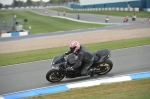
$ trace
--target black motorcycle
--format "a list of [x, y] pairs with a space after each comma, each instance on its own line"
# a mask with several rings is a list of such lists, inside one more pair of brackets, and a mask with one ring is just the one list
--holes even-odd
[[[63, 54], [62, 55], [54, 57], [52, 62], [51, 65], [52, 69], [48, 71], [46, 75], [46, 79], [50, 82], [57, 82], [61, 81], [64, 77], [69, 78], [81, 77], [82, 76], [81, 73], [82, 67], [83, 69], [84, 62], [82, 62], [82, 65], [77, 69], [73, 71], [67, 71], [66, 67], [67, 68], [69, 66], [73, 66], [76, 62], [77, 58], [76, 55], [72, 54], [67, 57], [64, 57], [67, 55]], [[95, 75], [102, 75], [106, 74], [112, 69], [113, 65], [112, 61], [109, 58], [111, 57], [111, 53], [110, 52], [112, 51], [105, 49], [107, 50], [100, 50], [94, 53], [93, 52], [94, 57], [94, 61], [92, 65], [89, 69], [89, 73], [88, 73], [92, 78]]]

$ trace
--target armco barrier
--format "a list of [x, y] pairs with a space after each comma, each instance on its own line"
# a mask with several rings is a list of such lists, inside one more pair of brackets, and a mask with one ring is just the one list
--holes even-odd
[[29, 35], [31, 33], [27, 31], [23, 32], [17, 32], [7, 33], [3, 33], [2, 32], [1, 37], [9, 37], [22, 36]]
[[51, 94], [67, 91], [74, 88], [79, 88], [92, 86], [104, 84], [118, 82], [120, 82], [134, 80], [146, 78], [150, 78], [150, 71], [148, 72], [141, 73], [135, 74], [131, 74], [122, 76], [118, 76], [109, 78], [98, 79], [96, 80], [92, 79], [91, 81], [87, 80], [89, 81], [80, 82], [77, 82], [64, 85], [62, 85], [47, 87], [41, 88], [30, 90], [19, 92], [13, 93], [2, 95], [1, 94], [0, 99], [12, 99], [25, 98], [29, 97], [38, 96], [42, 95]]
[[83, 11], [139, 11], [139, 8], [122, 8], [117, 7], [113, 8], [86, 8], [74, 9], [72, 10]]
[[[57, 7], [61, 7], [71, 10], [84, 11], [115, 11], [113, 10], [118, 11], [139, 11], [139, 8], [121, 8], [117, 7], [119, 8], [115, 7], [109, 8], [111, 7], [107, 8], [74, 8], [74, 9], [63, 6], [48, 6], [44, 7], [40, 6], [33, 6], [27, 7], [29, 6], [25, 7], [14, 7], [4, 8], [0, 8], [0, 10], [8, 10], [21, 9], [37, 8], [44, 8]], [[144, 11], [149, 12], [150, 12], [150, 9], [148, 8], [144, 8]]]

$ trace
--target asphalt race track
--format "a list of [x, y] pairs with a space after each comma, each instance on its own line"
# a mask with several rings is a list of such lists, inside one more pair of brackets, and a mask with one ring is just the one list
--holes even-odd
[[[36, 62], [21, 64], [13, 65], [4, 67], [0, 67], [0, 95], [10, 93], [27, 90], [44, 87], [57, 85], [69, 83], [74, 82], [94, 79], [98, 78], [111, 77], [119, 75], [123, 75], [126, 74], [143, 72], [150, 71], [150, 60], [149, 62], [150, 56], [150, 45], [146, 45], [148, 46], [143, 46], [131, 48], [117, 50], [113, 50], [111, 53], [112, 55], [110, 59], [113, 61], [114, 65], [114, 66], [111, 72], [106, 75], [100, 76], [95, 76], [91, 78], [89, 77], [83, 77], [71, 79], [67, 78], [63, 79], [61, 82], [55, 83], [51, 83], [46, 80], [45, 76], [46, 74], [51, 68], [50, 66], [51, 60], [40, 61]], [[150, 24], [147, 23], [141, 24], [139, 19], [139, 23], [135, 23], [137, 24], [131, 22], [130, 25], [110, 27], [104, 29], [125, 29], [144, 28], [148, 28], [150, 25]], [[53, 34], [28, 35], [30, 36], [21, 37], [5, 38], [0, 38], [0, 43], [5, 42], [11, 41], [15, 40], [16, 41], [29, 38], [34, 38], [44, 36], [56, 35], [52, 33]], [[94, 21], [93, 15], [87, 15], [89, 16], [84, 19], [87, 21]], [[93, 31], [102, 30], [100, 29], [87, 29], [89, 30], [85, 30], [77, 31], [78, 32]], [[45, 11], [41, 10], [36, 10], [37, 13], [41, 13], [41, 15]], [[67, 33], [75, 33], [73, 32], [67, 31], [69, 32], [64, 32], [64, 34]], [[56, 12], [51, 12], [52, 14], [56, 14]], [[72, 18], [77, 18], [72, 15]], [[123, 19], [119, 18], [117, 19], [121, 20]], [[71, 13], [70, 16], [71, 18]], [[89, 18], [91, 17], [92, 19]]]
[[48, 71], [49, 69], [50, 71], [50, 66], [51, 60], [48, 60], [30, 63], [20, 64], [11, 66], [1, 67], [0, 68], [0, 93], [1, 95], [4, 94], [21, 91], [38, 88], [63, 84], [79, 81], [81, 81], [99, 78], [116, 76], [118, 75], [122, 75], [126, 74], [143, 72], [150, 71], [150, 60], [149, 62], [150, 56], [150, 52], [149, 54], [150, 49], [150, 45], [145, 46], [137, 47], [127, 49], [115, 50], [111, 52], [113, 57], [109, 58], [113, 61], [114, 65], [114, 66], [111, 72], [106, 75], [100, 76], [96, 76], [92, 78], [88, 77], [82, 77], [73, 79], [69, 78], [66, 78], [61, 81], [62, 82], [55, 83], [51, 83], [46, 80], [45, 76]]

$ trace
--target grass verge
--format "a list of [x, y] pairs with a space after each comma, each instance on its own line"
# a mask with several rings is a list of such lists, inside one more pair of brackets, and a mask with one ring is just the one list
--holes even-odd
[[68, 13], [82, 13], [95, 14], [104, 15], [113, 16], [126, 17], [127, 16], [132, 17], [133, 14], [136, 14], [138, 18], [148, 18], [150, 16], [150, 12], [138, 11], [139, 12], [133, 11], [76, 11], [70, 10], [63, 8], [50, 8], [50, 10], [59, 11], [60, 12], [64, 12], [64, 11]]
[[[98, 28], [107, 26], [108, 25], [94, 24], [84, 23], [71, 21], [66, 19], [56, 18], [48, 16], [44, 16], [37, 14], [34, 13], [29, 11], [0, 11], [0, 21], [1, 19], [7, 22], [5, 24], [7, 26], [11, 24], [12, 26], [13, 22], [13, 16], [16, 15], [17, 17], [17, 21], [25, 27], [22, 27], [26, 30], [30, 29], [27, 27], [31, 26], [33, 28], [30, 31], [31, 34], [44, 33], [48, 33], [62, 31], [74, 30], [81, 29], [94, 28]], [[25, 25], [24, 20], [24, 19], [28, 19], [28, 21]], [[0, 23], [0, 26], [4, 24]]]
[[[4, 54], [0, 54], [0, 66], [4, 66], [8, 65], [17, 64], [21, 63], [30, 62], [36, 61], [49, 59], [53, 58], [53, 57], [61, 54], [69, 50], [69, 47], [68, 46], [64, 46], [66, 47], [52, 48], [36, 50], [21, 52], [10, 53]], [[145, 37], [147, 38], [142, 38], [130, 39], [115, 41], [106, 42], [91, 44], [85, 44], [85, 46], [91, 50], [93, 52], [97, 51], [98, 50], [105, 49], [107, 48], [113, 50], [118, 49], [131, 47], [138, 46], [146, 45], [150, 44], [150, 37]]]
[[72, 90], [65, 92], [49, 95], [36, 97], [28, 98], [31, 99], [150, 99], [150, 89], [149, 91], [150, 85], [150, 79], [144, 79], [140, 80], [132, 81], [128, 82], [116, 83], [103, 85], [91, 87], [79, 89]]

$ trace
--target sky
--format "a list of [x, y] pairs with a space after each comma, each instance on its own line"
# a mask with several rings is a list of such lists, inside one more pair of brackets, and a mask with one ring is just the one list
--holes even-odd
[[[2, 3], [3, 5], [9, 4], [9, 5], [12, 4], [13, 0], [0, 0], [0, 3]], [[41, 0], [45, 2], [49, 1], [49, 0]], [[40, 0], [32, 0], [32, 1], [40, 1]], [[20, 1], [26, 1], [26, 0], [20, 0]], [[17, 0], [16, 0], [17, 1]], [[18, 0], [19, 1], [19, 0]]]

